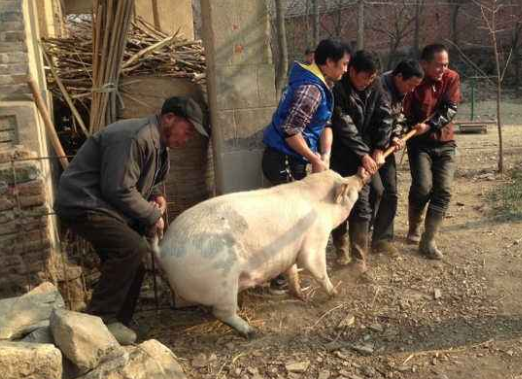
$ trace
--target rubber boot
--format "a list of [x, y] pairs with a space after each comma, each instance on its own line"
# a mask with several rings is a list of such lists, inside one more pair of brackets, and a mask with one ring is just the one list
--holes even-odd
[[393, 258], [397, 258], [400, 255], [398, 250], [391, 241], [385, 240], [378, 240], [380, 241], [373, 242], [372, 245], [372, 252], [378, 254], [383, 253], [388, 255]]
[[334, 245], [337, 258], [337, 262], [340, 266], [344, 266], [350, 264], [351, 260], [347, 238], [347, 221], [345, 221], [335, 229], [332, 231], [332, 235], [333, 245]]
[[353, 259], [353, 267], [358, 273], [363, 274], [368, 271], [367, 262], [368, 248], [369, 226], [369, 221], [356, 220], [358, 221], [351, 221], [349, 225], [350, 251], [351, 255]]
[[425, 230], [422, 236], [421, 240], [419, 244], [419, 252], [423, 255], [430, 259], [434, 259], [439, 260], [443, 259], [443, 254], [436, 245], [435, 240], [441, 225], [442, 225], [444, 214], [433, 210], [429, 209], [426, 217], [425, 224]]
[[410, 244], [418, 244], [421, 239], [421, 227], [423, 215], [423, 209], [419, 209], [414, 207], [410, 204], [408, 208], [408, 220], [409, 228], [407, 236], [407, 242]]

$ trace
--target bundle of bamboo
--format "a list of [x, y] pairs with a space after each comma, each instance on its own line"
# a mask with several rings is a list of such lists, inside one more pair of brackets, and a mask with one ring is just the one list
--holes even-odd
[[[112, 21], [98, 14], [92, 23], [88, 20], [77, 20], [69, 25], [70, 36], [66, 38], [49, 38], [42, 41], [43, 52], [48, 66], [47, 81], [49, 89], [67, 103], [82, 131], [86, 135], [96, 130], [100, 126], [107, 125], [107, 119], [103, 115], [109, 113], [113, 117], [117, 99], [115, 90], [121, 77], [163, 76], [188, 79], [201, 84], [205, 78], [205, 59], [201, 41], [190, 41], [182, 37], [179, 33], [169, 36], [155, 28], [140, 18], [136, 18], [131, 24], [126, 37], [122, 34], [124, 27], [119, 28], [106, 35], [107, 25], [115, 24], [114, 17], [127, 17], [114, 8]], [[84, 126], [85, 122], [76, 108], [85, 110], [92, 115], [89, 129]], [[124, 6], [124, 2], [118, 2], [117, 8]], [[118, 54], [122, 54], [122, 60], [118, 59]], [[109, 101], [109, 94], [115, 95]]]

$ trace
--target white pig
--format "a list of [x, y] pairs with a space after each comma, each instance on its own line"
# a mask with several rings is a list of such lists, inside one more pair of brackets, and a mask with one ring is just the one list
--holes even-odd
[[347, 218], [363, 184], [363, 179], [359, 176], [344, 178], [331, 170], [311, 175], [302, 180], [265, 189], [228, 194], [207, 200], [183, 212], [169, 227], [159, 247], [156, 245], [156, 255], [174, 291], [185, 300], [212, 307], [215, 317], [234, 328], [244, 337], [252, 337], [255, 331], [246, 321], [237, 315], [237, 292], [263, 283], [283, 273], [287, 275], [291, 293], [300, 298], [304, 298], [298, 280], [298, 266], [308, 270], [330, 296], [336, 295], [336, 291], [328, 276], [326, 268], [326, 246], [331, 231]]

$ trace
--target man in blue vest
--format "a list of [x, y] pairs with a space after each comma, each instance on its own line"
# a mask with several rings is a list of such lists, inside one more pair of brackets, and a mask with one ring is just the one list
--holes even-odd
[[[309, 163], [312, 167], [312, 172], [320, 172], [329, 169], [329, 160], [332, 141], [332, 132], [330, 128], [325, 129], [326, 125], [330, 123], [333, 107], [333, 95], [331, 89], [336, 81], [340, 80], [347, 69], [350, 58], [350, 47], [342, 43], [327, 39], [321, 41], [316, 48], [314, 54], [314, 63], [307, 65], [296, 62], [292, 66], [289, 77], [289, 83], [282, 96], [277, 109], [269, 126], [265, 129], [263, 141], [266, 146], [262, 161], [262, 169], [265, 176], [272, 185], [276, 185], [302, 179], [306, 176], [306, 168]], [[272, 287], [278, 287], [283, 281], [279, 278], [272, 282]]]

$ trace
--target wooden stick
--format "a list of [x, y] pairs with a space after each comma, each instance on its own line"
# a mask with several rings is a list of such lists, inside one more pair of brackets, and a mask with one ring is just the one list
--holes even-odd
[[62, 146], [60, 142], [55, 128], [53, 124], [47, 107], [42, 97], [37, 85], [35, 81], [32, 77], [29, 77], [28, 83], [34, 98], [35, 102], [44, 122], [46, 128], [55, 152], [59, 158], [61, 164], [63, 169], [65, 170], [69, 163], [65, 153]]
[[80, 126], [86, 137], [91, 136], [85, 125], [70, 96], [68, 92], [57, 74], [53, 63], [50, 59], [45, 49], [46, 48], [41, 48], [45, 60], [47, 64], [48, 64], [57, 84], [60, 89], [65, 100], [69, 106], [73, 115], [76, 119]]
[[[401, 140], [404, 142], [408, 141], [411, 138], [416, 135], [416, 129], [411, 129], [406, 135], [405, 134]], [[398, 150], [396, 146], [391, 146], [385, 151], [383, 155], [385, 160], [389, 155], [390, 155], [394, 153], [394, 152]]]

